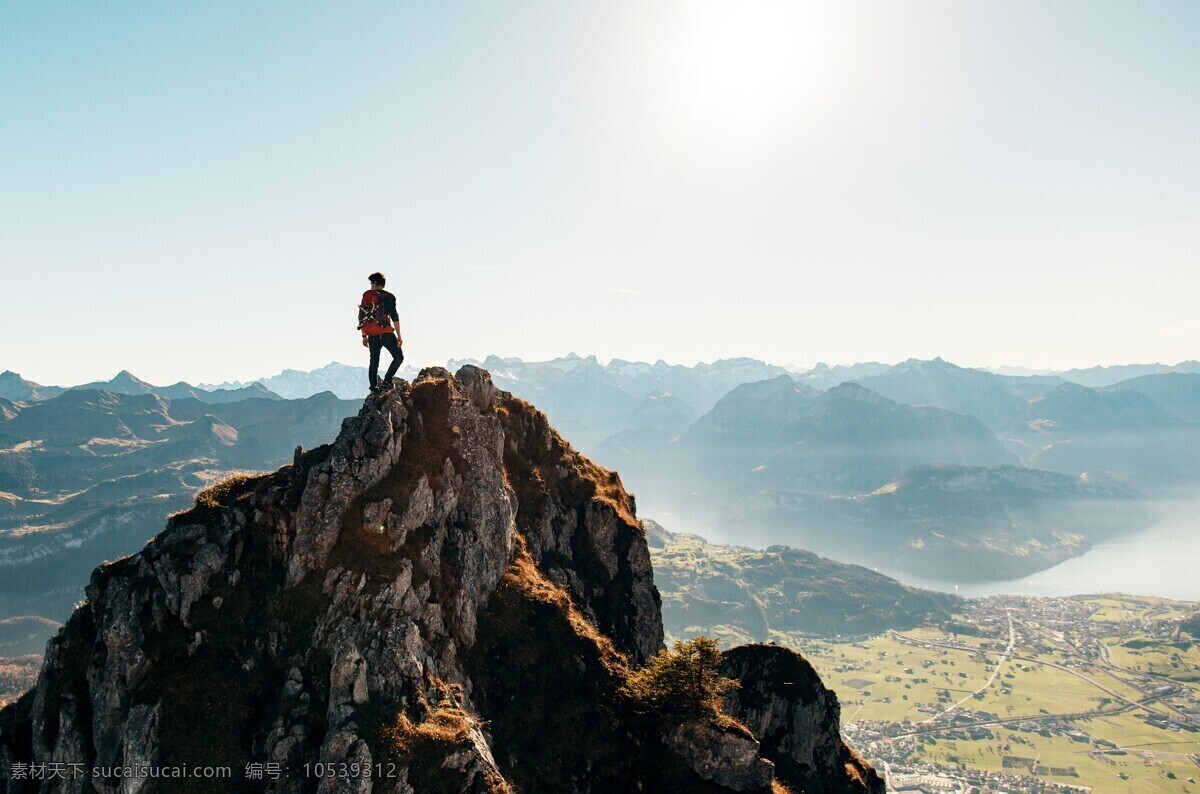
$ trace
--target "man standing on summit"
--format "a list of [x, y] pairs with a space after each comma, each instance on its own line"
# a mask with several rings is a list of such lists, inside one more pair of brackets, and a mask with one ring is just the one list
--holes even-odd
[[[370, 289], [364, 293], [359, 307], [358, 324], [364, 346], [368, 347], [370, 352], [369, 379], [371, 393], [377, 393], [391, 388], [393, 377], [405, 358], [401, 349], [402, 341], [399, 330], [395, 296], [384, 289], [386, 278], [382, 273], [376, 272], [369, 275]], [[381, 383], [377, 378], [381, 348], [387, 348], [392, 360]]]

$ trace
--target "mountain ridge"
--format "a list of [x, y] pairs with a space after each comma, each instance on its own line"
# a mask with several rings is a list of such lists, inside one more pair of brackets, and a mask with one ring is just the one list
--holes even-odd
[[770, 640], [773, 632], [797, 632], [826, 638], [877, 634], [890, 629], [905, 630], [946, 617], [958, 600], [955, 596], [912, 588], [868, 568], [828, 560], [805, 550], [776, 545], [761, 549], [709, 543], [699, 536], [668, 531], [653, 521], [644, 521], [655, 567], [655, 580], [663, 598], [664, 628], [676, 638], [708, 633], [743, 642]]
[[223, 404], [204, 403], [191, 398], [171, 399], [147, 392], [131, 395], [91, 390], [70, 390], [47, 400], [23, 405], [7, 419], [0, 416], [0, 589], [0, 619], [33, 613], [63, 621], [80, 597], [89, 572], [102, 560], [123, 556], [137, 549], [156, 532], [168, 513], [183, 508], [210, 480], [232, 471], [274, 469], [289, 459], [296, 442], [312, 446], [332, 439], [347, 410], [359, 403], [341, 402], [328, 393], [297, 401], [249, 399]]

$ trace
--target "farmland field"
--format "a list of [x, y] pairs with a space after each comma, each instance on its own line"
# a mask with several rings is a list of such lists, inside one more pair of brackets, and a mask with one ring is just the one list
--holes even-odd
[[781, 634], [775, 638], [805, 653], [840, 700], [844, 730], [853, 745], [885, 772], [936, 774], [954, 780], [996, 786], [1008, 791], [1069, 791], [1065, 786], [1089, 787], [1098, 792], [1200, 792], [1200, 646], [1179, 624], [1198, 609], [1194, 604], [1125, 596], [1055, 599], [1003, 597], [966, 601], [961, 613], [945, 624], [847, 641]]

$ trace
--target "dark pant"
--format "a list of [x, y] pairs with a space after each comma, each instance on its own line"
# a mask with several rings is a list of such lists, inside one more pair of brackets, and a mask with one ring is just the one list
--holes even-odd
[[385, 374], [384, 381], [390, 381], [398, 370], [404, 359], [403, 353], [394, 334], [386, 333], [368, 337], [370, 357], [369, 374], [369, 380], [371, 388], [375, 388], [378, 384], [378, 371], [381, 348], [386, 348], [393, 358]]

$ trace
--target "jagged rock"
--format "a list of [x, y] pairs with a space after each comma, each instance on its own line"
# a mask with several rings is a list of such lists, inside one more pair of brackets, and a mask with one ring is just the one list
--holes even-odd
[[[645, 537], [619, 479], [573, 451], [533, 407], [494, 387], [485, 371], [467, 366], [454, 375], [436, 368], [382, 396], [368, 398], [332, 444], [296, 454], [293, 464], [269, 476], [232, 478], [206, 491], [141, 552], [95, 570], [84, 603], [50, 644], [36, 689], [0, 713], [0, 791], [208, 791], [213, 781], [97, 778], [58, 783], [31, 781], [14, 773], [14, 764], [77, 763], [86, 766], [226, 766], [232, 774], [218, 789], [285, 792], [576, 791], [766, 791], [772, 780], [752, 738], [736, 732], [667, 734], [657, 718], [631, 707], [621, 689], [627, 671], [663, 648], [661, 613]], [[279, 763], [289, 772], [278, 780], [245, 780], [248, 764]]]
[[768, 787], [774, 778], [774, 770], [771, 762], [759, 756], [759, 743], [739, 725], [724, 726], [702, 721], [690, 721], [679, 725], [666, 735], [666, 743], [702, 778], [713, 781], [733, 791], [740, 792], [760, 791]]
[[795, 652], [782, 646], [756, 644], [736, 647], [723, 654], [721, 673], [740, 682], [741, 686], [727, 695], [728, 712], [744, 723], [761, 743], [764, 756], [774, 762], [778, 777], [797, 791], [826, 794], [856, 793], [883, 794], [886, 787], [875, 771], [844, 743], [840, 736], [840, 706], [834, 693], [826, 688], [809, 662]]

